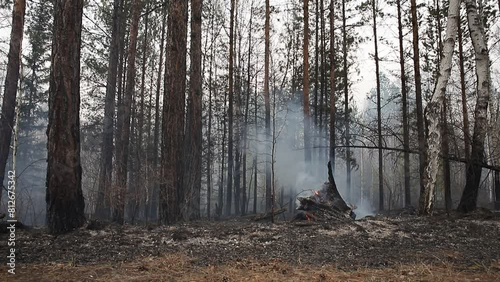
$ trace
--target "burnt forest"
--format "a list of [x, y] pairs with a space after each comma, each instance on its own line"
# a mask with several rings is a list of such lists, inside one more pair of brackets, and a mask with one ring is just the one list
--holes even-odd
[[0, 2], [0, 281], [454, 281], [500, 281], [500, 0], [4, 0]]

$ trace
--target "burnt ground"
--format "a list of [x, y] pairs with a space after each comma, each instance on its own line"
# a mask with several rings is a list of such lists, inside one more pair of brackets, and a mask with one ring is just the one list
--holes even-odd
[[[47, 267], [60, 265], [78, 268], [106, 264], [113, 268], [146, 259], [152, 260], [175, 254], [186, 258], [190, 269], [201, 269], [246, 263], [270, 263], [279, 262], [291, 268], [311, 265], [316, 268], [333, 267], [339, 271], [348, 272], [363, 269], [394, 269], [409, 265], [442, 265], [451, 266], [453, 270], [474, 273], [488, 273], [487, 277], [480, 280], [500, 281], [500, 218], [490, 213], [479, 212], [466, 217], [442, 214], [430, 217], [419, 217], [411, 215], [382, 215], [351, 222], [296, 222], [258, 223], [248, 219], [233, 219], [222, 221], [201, 221], [169, 226], [107, 225], [101, 226], [92, 224], [68, 234], [56, 236], [50, 235], [43, 229], [17, 230], [16, 271], [28, 277], [31, 270], [43, 272]], [[0, 234], [0, 253], [7, 254], [7, 234]], [[6, 267], [2, 262], [0, 278], [6, 273]], [[149, 266], [137, 266], [144, 273]], [[164, 277], [157, 280], [170, 280]]]

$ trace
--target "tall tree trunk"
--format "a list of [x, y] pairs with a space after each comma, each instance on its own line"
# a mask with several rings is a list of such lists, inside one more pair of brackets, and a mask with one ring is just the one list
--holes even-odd
[[[257, 181], [257, 159], [259, 151], [258, 149], [258, 145], [256, 143], [253, 161], [254, 173], [254, 186], [253, 197], [254, 195], [253, 210], [254, 214], [258, 213], [257, 212], [257, 186], [258, 188]], [[258, 142], [258, 118], [257, 113], [258, 109], [257, 104], [258, 95], [257, 91], [257, 87], [255, 87], [254, 90], [254, 118], [255, 128], [256, 142]], [[258, 85], [258, 80], [256, 75], [255, 81], [256, 79], [255, 85]]]
[[303, 9], [304, 20], [303, 57], [303, 72], [304, 70], [303, 79], [303, 104], [304, 126], [304, 142], [305, 162], [307, 163], [311, 162], [312, 158], [311, 145], [311, 120], [309, 100], [309, 0], [304, 0]]
[[461, 94], [463, 118], [464, 143], [465, 158], [468, 162], [470, 159], [470, 140], [471, 142], [470, 133], [469, 116], [468, 112], [466, 90], [465, 74], [464, 59], [463, 44], [462, 33], [461, 22], [459, 22], [458, 29], [458, 38], [459, 56], [460, 76]]
[[266, 168], [265, 166], [266, 174], [266, 184], [265, 188], [266, 194], [266, 211], [270, 211], [272, 203], [272, 184], [271, 161], [271, 137], [270, 114], [270, 104], [269, 81], [269, 75], [270, 53], [270, 7], [269, 0], [266, 0], [265, 21], [265, 59], [264, 66], [265, 70], [264, 79], [264, 91], [265, 113], [265, 142]]
[[487, 116], [488, 104], [490, 97], [490, 90], [491, 84], [489, 67], [490, 63], [487, 44], [484, 31], [482, 24], [482, 18], [478, 13], [475, 1], [469, 0], [465, 0], [469, 28], [473, 46], [474, 46], [476, 65], [477, 87], [477, 99], [476, 103], [474, 129], [472, 137], [472, 146], [470, 160], [467, 166], [466, 175], [466, 183], [458, 208], [460, 212], [469, 212], [475, 210], [477, 206], [477, 199], [482, 169], [481, 165], [484, 161], [484, 144], [487, 128]]
[[231, 0], [230, 21], [229, 46], [229, 74], [228, 72], [229, 79], [229, 86], [228, 93], [229, 97], [228, 118], [228, 172], [227, 183], [226, 200], [225, 213], [228, 217], [231, 213], [232, 202], [233, 174], [234, 163], [233, 148], [233, 115], [234, 93], [234, 24], [235, 4], [235, 0]]
[[[160, 99], [162, 76], [162, 70], [164, 53], [165, 35], [166, 31], [167, 9], [167, 5], [165, 5], [162, 12], [162, 26], [160, 48], [160, 52], [158, 64], [158, 74], [156, 83], [155, 104], [155, 124], [153, 136], [153, 149], [154, 153], [153, 160], [154, 177], [155, 177], [153, 189], [152, 193], [151, 210], [150, 214], [152, 219], [154, 220], [158, 218], [159, 198], [159, 175], [158, 170], [160, 145], [159, 143], [161, 123], [160, 114]], [[162, 77], [165, 78], [166, 74]]]
[[202, 33], [201, 27], [202, 21], [202, 0], [191, 0], [191, 37], [190, 60], [190, 84], [188, 100], [187, 122], [185, 156], [186, 165], [184, 185], [186, 196], [186, 212], [184, 215], [184, 220], [193, 219], [200, 219], [200, 202], [201, 184], [202, 160], [202, 82], [201, 68], [202, 64], [201, 39]]
[[325, 32], [324, 5], [324, 1], [322, 0], [320, 2], [320, 30], [321, 34], [320, 38], [321, 46], [320, 44], [321, 52], [320, 80], [321, 89], [320, 89], [319, 114], [319, 138], [318, 147], [319, 162], [323, 163], [325, 158], [329, 155], [323, 145], [325, 141], [323, 135], [324, 126], [323, 124], [324, 114], [325, 102], [326, 98], [325, 96], [327, 84], [326, 81], [326, 71], [325, 40]]
[[[207, 165], [206, 169], [207, 187], [207, 218], [210, 219], [211, 217], [211, 211], [212, 179], [212, 122], [212, 112], [213, 100], [212, 95], [213, 91], [213, 72], [215, 49], [213, 43], [210, 49], [209, 76], [208, 86], [209, 96], [208, 122], [207, 137]], [[210, 26], [212, 42], [215, 41], [214, 14], [212, 13], [210, 17]]]
[[452, 60], [455, 43], [455, 39], [458, 29], [460, 4], [460, 0], [454, 0], [449, 2], [448, 18], [446, 30], [446, 37], [443, 50], [443, 57], [440, 63], [438, 80], [431, 100], [427, 106], [428, 131], [427, 150], [428, 161], [425, 167], [424, 189], [420, 195], [419, 213], [425, 215], [431, 214], [433, 210], [435, 189], [439, 172], [443, 170], [441, 159], [443, 157], [448, 157], [442, 155], [442, 144], [443, 140], [442, 117], [444, 110], [446, 89], [451, 72], [452, 64]]
[[179, 220], [180, 214], [180, 206], [183, 202], [182, 179], [184, 130], [186, 73], [186, 62], [188, 5], [187, 1], [181, 0], [171, 0], [169, 6], [167, 26], [168, 31], [166, 52], [166, 79], [165, 88], [166, 94], [163, 101], [163, 115], [162, 124], [163, 128], [162, 143], [162, 173], [160, 189], [160, 222], [168, 224], [171, 224]]
[[[234, 88], [235, 102], [235, 113], [236, 121], [235, 123], [236, 127], [234, 139], [235, 144], [234, 147], [234, 158], [235, 162], [234, 167], [234, 211], [236, 215], [240, 214], [241, 192], [241, 160], [242, 156], [241, 152], [242, 136], [242, 118], [241, 109], [242, 105], [241, 76], [241, 42], [242, 40], [240, 24], [238, 13], [238, 9], [235, 10], [235, 25], [236, 29], [234, 35], [236, 43], [235, 45], [235, 54], [234, 58], [236, 67]], [[236, 1], [236, 6], [239, 4]], [[237, 52], [236, 50], [237, 45]]]
[[[142, 60], [141, 73], [140, 96], [140, 100], [138, 109], [136, 109], [137, 131], [134, 153], [134, 160], [133, 176], [131, 186], [131, 196], [128, 201], [131, 208], [132, 208], [134, 217], [136, 216], [141, 202], [142, 195], [146, 195], [148, 191], [147, 184], [144, 177], [148, 172], [140, 172], [141, 168], [148, 166], [143, 164], [146, 155], [144, 149], [143, 141], [144, 131], [145, 107], [145, 89], [147, 66], [147, 58], [152, 54], [149, 54], [148, 42], [149, 22], [149, 12], [145, 13], [144, 26], [144, 36], [142, 46]], [[139, 187], [144, 187], [142, 191], [139, 191]], [[149, 3], [146, 7], [147, 12], [149, 9]]]
[[[10, 43], [8, 57], [7, 70], [5, 78], [5, 82], [4, 95], [2, 103], [2, 109], [0, 117], [0, 187], [3, 187], [3, 184], [12, 136], [14, 121], [19, 74], [21, 59], [22, 44], [25, 12], [26, 2], [25, 0], [15, 0], [12, 15], [12, 23]], [[1, 199], [1, 192], [0, 194], [0, 201]]]
[[408, 105], [407, 80], [405, 66], [404, 48], [403, 41], [403, 28], [402, 21], [401, 0], [397, 0], [398, 27], [399, 43], [399, 55], [400, 71], [401, 81], [402, 103], [402, 112], [403, 134], [404, 160], [404, 181], [405, 207], [411, 207], [411, 198], [410, 175], [410, 158], [409, 135], [408, 112]]
[[336, 94], [335, 96], [336, 88], [336, 81], [335, 46], [335, 34], [334, 30], [335, 24], [335, 17], [334, 0], [331, 0], [330, 5], [330, 18], [329, 16], [330, 24], [330, 89], [330, 148], [330, 152], [329, 156], [333, 173], [335, 172], [335, 150], [336, 136], [335, 125], [336, 121], [335, 117], [336, 113]]
[[380, 78], [379, 64], [378, 49], [377, 26], [377, 13], [376, 0], [372, 0], [372, 10], [373, 24], [374, 46], [375, 54], [374, 54], [376, 77], [377, 105], [377, 121], [378, 143], [378, 177], [379, 199], [379, 210], [382, 211], [384, 210], [384, 200], [383, 177], [383, 162], [382, 137], [382, 133], [381, 106], [381, 101]]
[[248, 128], [249, 106], [250, 102], [251, 86], [251, 67], [252, 45], [252, 32], [253, 10], [253, 5], [250, 9], [250, 15], [249, 26], [248, 39], [247, 78], [246, 100], [245, 109], [245, 114], [242, 133], [243, 135], [243, 154], [242, 158], [243, 166], [242, 173], [243, 171], [242, 201], [242, 205], [241, 214], [244, 215], [246, 214], [248, 208], [247, 203], [247, 161]]
[[124, 220], [125, 201], [127, 186], [128, 158], [129, 156], [130, 131], [131, 115], [131, 107], [134, 93], [136, 68], [135, 67], [139, 17], [141, 9], [141, 0], [134, 0], [132, 8], [132, 19], [130, 27], [127, 73], [127, 82], [125, 92], [118, 110], [122, 114], [118, 114], [118, 123], [121, 129], [116, 144], [116, 195], [114, 196], [113, 213], [113, 222], [123, 224]]
[[[223, 198], [224, 192], [224, 177], [225, 157], [226, 135], [227, 130], [226, 129], [227, 123], [225, 119], [225, 117], [223, 117], [220, 122], [221, 122], [223, 129], [223, 133], [221, 145], [221, 158], [220, 163], [221, 163], [219, 183], [218, 199], [218, 203], [216, 205], [216, 217], [218, 218], [223, 215], [224, 200], [224, 196]], [[227, 101], [227, 92], [224, 91], [224, 100], [223, 105], [226, 105]], [[217, 73], [215, 70], [215, 75], [213, 76], [217, 77]]]
[[[47, 146], [48, 154], [46, 202], [47, 206], [47, 223], [50, 233], [56, 234], [70, 231], [83, 225], [85, 221], [84, 209], [85, 205], [82, 191], [80, 153], [80, 122], [79, 118], [80, 98], [80, 58], [83, 0], [68, 1], [58, 0], [54, 4], [54, 29], [52, 49], [49, 94], [49, 116], [47, 132], [48, 140]], [[19, 56], [14, 59], [19, 60]]]
[[346, 0], [342, 0], [342, 25], [343, 41], [342, 45], [343, 61], [343, 75], [344, 97], [344, 120], [345, 130], [346, 170], [346, 177], [347, 199], [350, 200], [351, 198], [351, 163], [350, 140], [350, 135], [349, 106], [348, 83], [347, 44], [346, 18], [346, 12], [345, 5]]
[[118, 66], [120, 46], [120, 29], [121, 17], [123, 6], [123, 0], [114, 0], [113, 9], [112, 29], [110, 50], [108, 62], [109, 62], [108, 69], [106, 91], [104, 115], [104, 121], [102, 137], [103, 139], [101, 149], [100, 172], [99, 176], [98, 191], [95, 215], [98, 219], [108, 220], [110, 216], [110, 188], [112, 184], [112, 169], [113, 147], [114, 116], [115, 114], [115, 100], [117, 77]]
[[313, 107], [314, 111], [314, 125], [313, 134], [312, 140], [313, 138], [312, 145], [314, 149], [319, 147], [318, 141], [319, 141], [318, 135], [319, 129], [319, 95], [318, 97], [319, 81], [319, 49], [320, 49], [319, 44], [320, 39], [319, 36], [319, 31], [320, 27], [319, 24], [320, 20], [319, 7], [319, 0], [315, 0], [315, 27], [314, 58], [314, 103]]
[[417, 118], [417, 128], [419, 155], [419, 163], [420, 185], [421, 195], [424, 190], [425, 192], [424, 181], [424, 174], [426, 159], [426, 147], [425, 142], [424, 121], [423, 116], [422, 95], [421, 82], [420, 65], [419, 42], [418, 26], [417, 9], [416, 0], [411, 0], [411, 18], [412, 22], [413, 46], [414, 77], [415, 83], [416, 112]]

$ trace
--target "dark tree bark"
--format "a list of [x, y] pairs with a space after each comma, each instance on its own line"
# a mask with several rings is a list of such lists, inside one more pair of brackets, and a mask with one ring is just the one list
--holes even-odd
[[183, 197], [182, 184], [183, 153], [184, 131], [186, 72], [187, 26], [188, 12], [187, 1], [181, 0], [172, 0], [170, 3], [167, 24], [168, 32], [166, 54], [167, 58], [166, 65], [166, 95], [164, 95], [162, 148], [162, 176], [160, 188], [160, 222], [170, 224], [179, 220], [180, 214], [180, 206], [184, 201]]
[[47, 223], [50, 233], [56, 234], [70, 231], [83, 225], [85, 221], [84, 209], [85, 205], [82, 190], [82, 174], [80, 159], [80, 122], [79, 118], [80, 98], [80, 58], [83, 0], [68, 1], [58, 0], [54, 4], [54, 28], [51, 63], [49, 94], [49, 116], [47, 133], [48, 139], [47, 147], [48, 151], [47, 184], [46, 196], [47, 210]]
[[231, 0], [230, 21], [229, 46], [229, 83], [228, 96], [229, 94], [228, 117], [228, 170], [227, 185], [226, 198], [225, 215], [228, 216], [231, 214], [233, 185], [233, 170], [234, 166], [233, 145], [233, 121], [234, 87], [234, 24], [235, 4], [236, 6], [235, 0]]
[[405, 207], [411, 207], [411, 198], [410, 175], [410, 168], [409, 145], [409, 135], [408, 112], [407, 85], [407, 80], [406, 76], [404, 52], [403, 37], [402, 13], [401, 6], [401, 0], [397, 0], [398, 27], [399, 43], [399, 57], [400, 69], [401, 81], [402, 103], [402, 112], [403, 134], [404, 160], [404, 180], [405, 202]]
[[309, 0], [304, 0], [303, 8], [304, 22], [303, 54], [303, 66], [304, 70], [303, 81], [303, 103], [304, 125], [304, 143], [305, 163], [310, 163], [312, 155], [311, 150], [311, 120], [309, 100]]
[[202, 20], [202, 0], [191, 0], [191, 27], [190, 72], [190, 86], [188, 99], [187, 122], [185, 156], [185, 181], [184, 179], [186, 198], [186, 212], [183, 219], [200, 219], [200, 202], [201, 184], [202, 162], [202, 83], [201, 65], [202, 66], [201, 40], [202, 32], [201, 28]]
[[[147, 194], [147, 186], [145, 174], [149, 172], [142, 173], [141, 168], [145, 168], [149, 166], [142, 163], [146, 158], [144, 147], [144, 129], [145, 113], [146, 85], [147, 59], [150, 55], [148, 46], [149, 18], [149, 13], [146, 13], [144, 17], [144, 29], [142, 47], [141, 46], [142, 57], [140, 89], [140, 99], [137, 107], [137, 102], [136, 100], [135, 114], [136, 126], [131, 127], [136, 128], [136, 132], [133, 135], [133, 139], [135, 139], [135, 143], [131, 152], [133, 159], [132, 164], [131, 181], [129, 185], [129, 194], [130, 196], [128, 200], [129, 209], [129, 213], [133, 222], [139, 211], [142, 195]], [[149, 3], [145, 8], [149, 11]]]
[[374, 44], [374, 48], [375, 52], [374, 54], [376, 77], [377, 105], [377, 122], [378, 144], [378, 176], [379, 198], [379, 210], [382, 211], [384, 210], [384, 200], [383, 177], [383, 159], [382, 140], [382, 136], [381, 103], [381, 97], [380, 82], [378, 49], [377, 26], [377, 13], [376, 0], [372, 0], [372, 8], [373, 26]]
[[[12, 132], [14, 124], [16, 101], [19, 77], [19, 72], [21, 60], [22, 43], [26, 1], [24, 0], [15, 0], [12, 15], [12, 23], [10, 43], [8, 57], [7, 70], [5, 78], [5, 82], [4, 95], [2, 105], [2, 109], [0, 117], [0, 187], [3, 187], [3, 184], [12, 136]], [[0, 201], [1, 199], [1, 193], [0, 194]]]
[[167, 11], [167, 6], [165, 5], [162, 12], [163, 13], [162, 20], [162, 27], [160, 47], [160, 53], [158, 67], [159, 65], [158, 75], [156, 83], [155, 104], [155, 124], [153, 136], [153, 150], [154, 154], [153, 159], [153, 166], [155, 174], [155, 179], [152, 193], [151, 210], [151, 219], [155, 220], [158, 218], [159, 196], [159, 186], [158, 171], [159, 155], [160, 147], [159, 140], [161, 123], [160, 114], [160, 94], [162, 78], [162, 70], [164, 53], [165, 35], [166, 31]]
[[253, 11], [253, 7], [251, 7], [250, 12], [248, 39], [247, 78], [246, 100], [245, 109], [245, 114], [242, 133], [243, 135], [243, 154], [242, 158], [243, 166], [242, 172], [243, 172], [242, 200], [241, 214], [244, 215], [246, 214], [248, 208], [247, 201], [248, 198], [247, 193], [247, 179], [247, 161], [248, 127], [249, 109], [251, 89], [251, 67], [252, 45], [252, 31]]
[[336, 88], [336, 81], [335, 46], [335, 17], [334, 0], [331, 0], [330, 5], [330, 14], [329, 18], [330, 22], [330, 89], [330, 142], [329, 157], [331, 165], [333, 172], [335, 171], [335, 152], [336, 136], [335, 125], [336, 121], [335, 117], [336, 113], [336, 94], [335, 96]]
[[264, 76], [264, 92], [265, 114], [265, 140], [266, 168], [265, 166], [266, 174], [266, 183], [265, 188], [266, 194], [266, 211], [271, 210], [272, 202], [272, 189], [271, 184], [272, 180], [271, 169], [271, 153], [270, 149], [271, 137], [270, 112], [270, 104], [269, 81], [269, 74], [270, 52], [270, 7], [269, 0], [266, 0], [265, 21], [265, 41]]
[[102, 136], [103, 140], [101, 148], [101, 153], [100, 168], [97, 201], [95, 214], [96, 218], [107, 220], [110, 216], [110, 189], [112, 182], [112, 169], [113, 147], [114, 120], [115, 110], [115, 99], [118, 67], [120, 44], [120, 29], [121, 17], [123, 6], [123, 0], [114, 0], [111, 41], [108, 63], [109, 63], [108, 69], [106, 90], [103, 131]]
[[345, 4], [346, 0], [342, 0], [342, 26], [343, 40], [342, 44], [343, 64], [343, 69], [344, 103], [344, 115], [345, 137], [346, 163], [346, 179], [347, 195], [347, 199], [350, 200], [351, 196], [351, 154], [349, 144], [350, 146], [350, 137], [349, 104], [348, 81], [348, 66], [347, 59], [348, 55], [347, 46], [347, 42], [346, 19], [347, 19], [346, 12]]
[[116, 193], [114, 197], [112, 221], [123, 225], [124, 220], [124, 216], [127, 186], [127, 178], [130, 136], [131, 110], [132, 103], [135, 85], [135, 77], [136, 69], [135, 65], [136, 59], [138, 28], [139, 17], [141, 8], [141, 0], [134, 0], [132, 8], [132, 19], [130, 27], [127, 73], [127, 82], [125, 92], [122, 98], [122, 102], [118, 109], [119, 113], [117, 122], [121, 130], [116, 142]]
[[[213, 44], [210, 49], [209, 75], [208, 87], [209, 95], [208, 123], [207, 136], [207, 165], [206, 169], [207, 187], [207, 218], [210, 219], [211, 218], [212, 188], [212, 139], [212, 122], [213, 118], [212, 116], [213, 100], [212, 95], [213, 97], [213, 69], [214, 63], [215, 49]], [[215, 40], [214, 16], [213, 12], [210, 17], [210, 27], [212, 40], [216, 41]]]

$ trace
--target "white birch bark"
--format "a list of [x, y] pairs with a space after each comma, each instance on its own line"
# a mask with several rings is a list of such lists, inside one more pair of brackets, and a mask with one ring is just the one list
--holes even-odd
[[443, 56], [439, 68], [439, 74], [435, 89], [431, 100], [427, 106], [426, 118], [428, 119], [428, 133], [426, 150], [427, 150], [428, 161], [425, 165], [424, 176], [424, 189], [420, 196], [420, 203], [419, 210], [420, 214], [430, 214], [433, 209], [435, 189], [437, 183], [438, 173], [443, 169], [440, 161], [441, 157], [441, 146], [442, 142], [441, 127], [441, 114], [445, 100], [445, 94], [452, 67], [452, 58], [458, 29], [460, 5], [460, 0], [449, 0], [448, 19], [446, 29], [446, 37], [444, 41], [443, 52]]
[[488, 105], [490, 97], [490, 64], [487, 44], [481, 18], [477, 10], [476, 2], [473, 0], [464, 0], [466, 8], [469, 29], [475, 53], [477, 84], [477, 98], [475, 110], [475, 121], [472, 139], [471, 161], [467, 166], [466, 183], [458, 209], [459, 211], [468, 212], [476, 209], [477, 199], [482, 169], [481, 165], [484, 161], [484, 145], [487, 128], [487, 119]]

